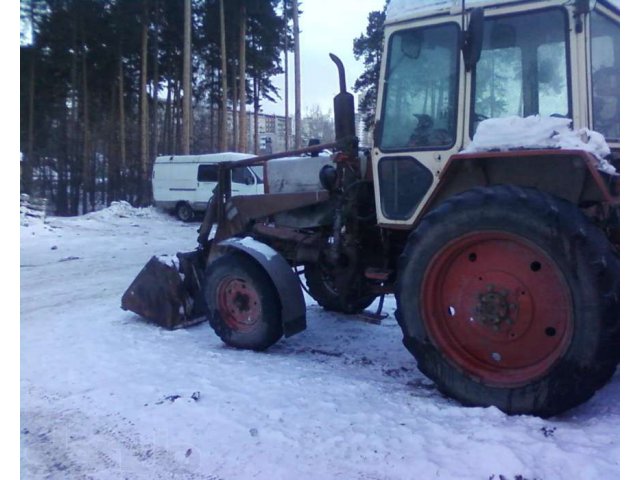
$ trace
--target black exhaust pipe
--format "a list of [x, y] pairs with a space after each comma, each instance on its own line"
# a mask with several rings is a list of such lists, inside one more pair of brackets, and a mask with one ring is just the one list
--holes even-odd
[[345, 70], [342, 62], [335, 54], [329, 53], [330, 57], [337, 67], [339, 75], [340, 91], [334, 98], [335, 137], [336, 142], [342, 142], [346, 140], [348, 144], [352, 144], [352, 139], [356, 137], [354, 99], [353, 95], [347, 92], [346, 87]]

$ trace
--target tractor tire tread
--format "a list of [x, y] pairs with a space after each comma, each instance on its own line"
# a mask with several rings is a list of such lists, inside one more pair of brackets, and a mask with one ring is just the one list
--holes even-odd
[[[587, 400], [610, 379], [616, 370], [619, 360], [619, 263], [609, 242], [599, 228], [594, 225], [570, 202], [532, 188], [499, 185], [490, 187], [477, 187], [444, 201], [427, 214], [410, 235], [405, 248], [398, 261], [397, 303], [396, 318], [403, 331], [403, 342], [416, 359], [419, 369], [434, 381], [439, 390], [466, 405], [494, 405], [509, 414], [525, 413], [548, 417], [562, 412]], [[413, 306], [408, 310], [403, 303], [403, 290], [408, 282], [417, 280], [404, 278], [417, 250], [427, 242], [435, 229], [449, 221], [454, 210], [459, 217], [470, 218], [488, 205], [507, 205], [511, 215], [523, 215], [523, 222], [535, 221], [525, 217], [532, 212], [545, 212], [540, 216], [546, 219], [543, 226], [568, 257], [567, 263], [573, 269], [572, 274], [588, 275], [596, 286], [598, 294], [597, 307], [600, 319], [591, 321], [599, 331], [592, 344], [588, 361], [577, 366], [560, 360], [548, 376], [519, 388], [503, 389], [485, 386], [473, 381], [446, 361], [426, 335], [422, 339], [410, 334], [411, 315], [416, 313]], [[605, 261], [589, 262], [588, 258], [597, 258]]]

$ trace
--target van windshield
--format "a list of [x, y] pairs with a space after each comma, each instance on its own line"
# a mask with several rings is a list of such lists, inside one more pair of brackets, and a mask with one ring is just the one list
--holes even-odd
[[258, 184], [262, 184], [263, 182], [263, 173], [264, 169], [262, 165], [258, 166], [253, 166], [249, 167], [254, 173], [256, 175]]
[[473, 76], [471, 137], [481, 120], [499, 117], [541, 115], [567, 117], [571, 116], [568, 88], [567, 36], [568, 32], [566, 11], [556, 8], [532, 13], [516, 14], [485, 19], [483, 49]]

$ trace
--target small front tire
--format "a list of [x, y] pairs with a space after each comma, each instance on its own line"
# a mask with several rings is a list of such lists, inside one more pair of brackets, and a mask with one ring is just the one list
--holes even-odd
[[280, 300], [275, 287], [263, 268], [243, 253], [229, 253], [213, 261], [207, 269], [205, 285], [205, 296], [209, 312], [209, 323], [216, 333], [226, 344], [241, 349], [264, 350], [277, 342], [283, 335]]

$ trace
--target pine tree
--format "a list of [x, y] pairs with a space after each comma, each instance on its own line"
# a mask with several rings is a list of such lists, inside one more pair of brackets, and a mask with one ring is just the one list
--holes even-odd
[[386, 17], [386, 10], [389, 0], [386, 1], [382, 11], [373, 11], [369, 13], [366, 34], [361, 34], [359, 38], [354, 39], [353, 50], [356, 59], [364, 61], [365, 66], [365, 70], [357, 79], [354, 86], [354, 91], [363, 93], [358, 106], [360, 111], [364, 116], [365, 125], [368, 131], [374, 124], [378, 88], [379, 74], [382, 58], [384, 42], [384, 24]]
[[[182, 140], [187, 137], [191, 150], [207, 151], [226, 147], [224, 129], [229, 90], [235, 93], [235, 106], [244, 95], [243, 108], [250, 104], [259, 112], [261, 102], [279, 96], [271, 78], [279, 72], [284, 22], [275, 12], [283, 0], [247, 0], [237, 1], [200, 0], [192, 5], [192, 52], [184, 56], [185, 3], [166, 0], [21, 0], [20, 108], [22, 167], [22, 188], [51, 197], [59, 215], [75, 214], [102, 207], [112, 201], [124, 199], [137, 206], [149, 203], [151, 161], [158, 155], [178, 153], [183, 148]], [[246, 5], [245, 68], [247, 81], [240, 82], [240, 42], [238, 28], [242, 4]], [[202, 122], [201, 106], [208, 105], [210, 122]], [[219, 136], [214, 131], [214, 106], [217, 106]], [[184, 102], [193, 97], [193, 114]], [[185, 68], [190, 68], [192, 73], [184, 75]]]
[[300, 65], [299, 16], [298, 4], [297, 0], [293, 0], [293, 24], [294, 46], [294, 84], [295, 133], [295, 149], [301, 148], [301, 84]]
[[224, 0], [219, 0], [220, 30], [221, 83], [221, 94], [220, 109], [221, 113], [219, 117], [220, 132], [219, 137], [221, 151], [227, 151], [227, 105], [228, 101], [227, 72], [226, 36], [224, 8]]
[[182, 154], [186, 155], [190, 153], [191, 115], [192, 115], [191, 104], [191, 70], [192, 66], [191, 47], [191, 24], [192, 20], [191, 15], [191, 0], [184, 0], [184, 32], [183, 65], [183, 108], [182, 112], [183, 116], [182, 133]]

